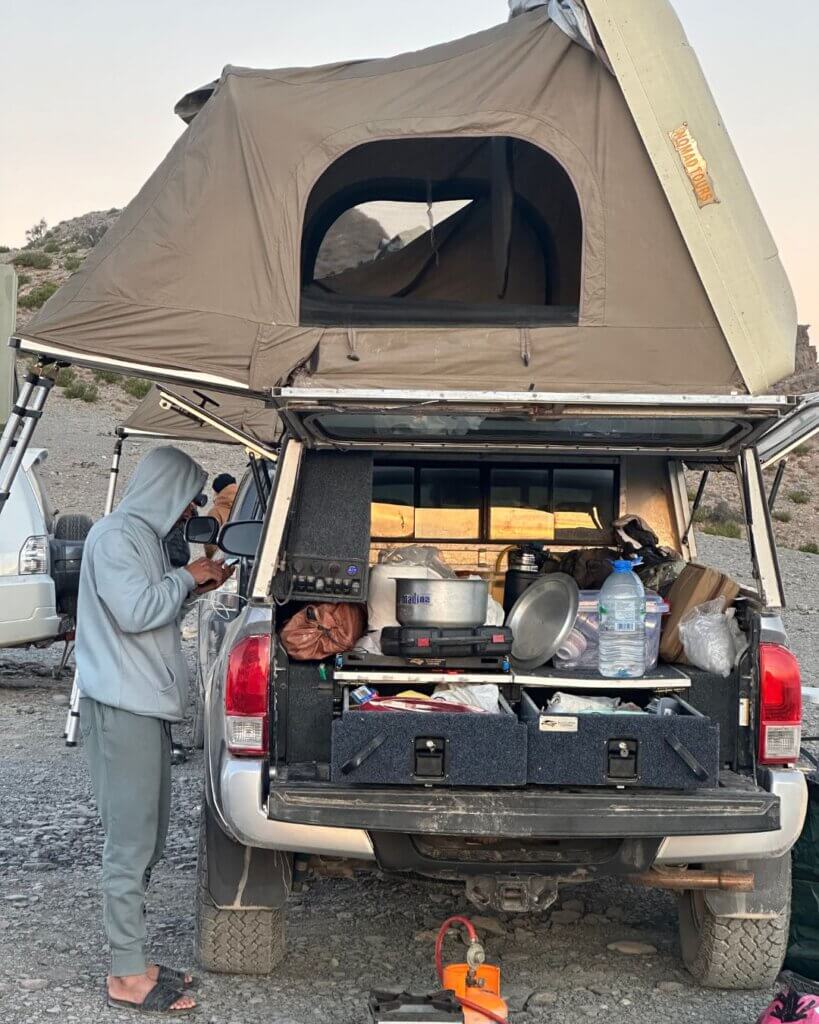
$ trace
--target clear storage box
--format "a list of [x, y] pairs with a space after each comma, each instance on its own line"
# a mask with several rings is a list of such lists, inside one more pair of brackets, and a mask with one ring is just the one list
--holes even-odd
[[[585, 590], [580, 592], [578, 615], [573, 630], [556, 654], [553, 660], [556, 669], [598, 669], [599, 619], [598, 610], [599, 590]], [[669, 606], [657, 593], [646, 591], [646, 671], [651, 671], [656, 667], [658, 660], [663, 615], [668, 614]]]

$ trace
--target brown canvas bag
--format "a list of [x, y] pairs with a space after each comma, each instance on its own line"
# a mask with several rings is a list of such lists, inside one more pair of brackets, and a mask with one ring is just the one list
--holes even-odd
[[366, 624], [364, 607], [358, 604], [340, 603], [308, 604], [287, 622], [281, 631], [280, 637], [282, 645], [291, 659], [300, 661], [319, 660], [351, 649], [364, 633]]

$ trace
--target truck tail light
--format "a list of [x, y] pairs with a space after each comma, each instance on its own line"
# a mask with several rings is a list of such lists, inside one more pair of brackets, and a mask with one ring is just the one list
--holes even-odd
[[270, 635], [247, 636], [234, 646], [228, 656], [225, 692], [226, 734], [228, 748], [233, 754], [258, 756], [268, 752], [269, 680]]
[[48, 573], [49, 552], [48, 541], [48, 536], [32, 536], [27, 538], [19, 553], [19, 575]]
[[766, 765], [780, 765], [794, 763], [799, 757], [801, 741], [802, 707], [801, 677], [798, 661], [790, 651], [780, 645], [764, 643], [760, 645], [759, 663], [760, 673], [760, 721], [759, 762]]

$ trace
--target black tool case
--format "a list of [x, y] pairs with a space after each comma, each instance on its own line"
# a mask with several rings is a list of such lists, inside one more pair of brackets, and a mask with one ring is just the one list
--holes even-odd
[[420, 659], [495, 657], [505, 657], [511, 654], [513, 638], [512, 631], [504, 627], [482, 626], [462, 629], [427, 627], [385, 627], [381, 634], [381, 647], [384, 655]]
[[644, 713], [600, 713], [558, 714], [545, 710], [546, 696], [535, 690], [523, 692], [520, 714], [528, 729], [528, 780], [530, 784], [557, 786], [614, 786], [682, 790], [714, 788], [718, 785], [720, 743], [719, 726], [706, 717], [680, 707], [679, 713], [666, 716]]
[[446, 711], [445, 703], [440, 712], [390, 711], [365, 711], [351, 706], [345, 693], [343, 712], [332, 724], [332, 751], [331, 780], [341, 785], [431, 785], [462, 787], [512, 787], [525, 785], [527, 769], [527, 729], [501, 697], [501, 714]]

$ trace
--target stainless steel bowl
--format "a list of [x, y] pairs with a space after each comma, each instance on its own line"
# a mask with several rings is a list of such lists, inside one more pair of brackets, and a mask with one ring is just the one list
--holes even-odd
[[418, 627], [469, 628], [484, 625], [487, 617], [489, 582], [482, 580], [443, 580], [414, 578], [400, 579], [396, 581], [396, 618], [401, 625]]

